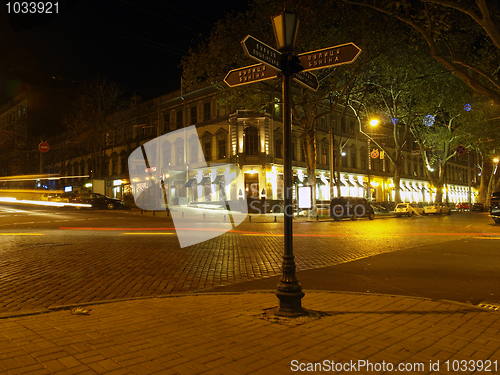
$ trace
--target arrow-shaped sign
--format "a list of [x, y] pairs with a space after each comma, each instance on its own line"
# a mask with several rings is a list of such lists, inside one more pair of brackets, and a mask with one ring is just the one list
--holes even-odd
[[228, 86], [232, 87], [275, 78], [277, 77], [278, 73], [275, 69], [269, 67], [263, 64], [257, 64], [229, 71], [224, 80]]
[[247, 35], [242, 41], [241, 43], [246, 55], [250, 57], [271, 67], [272, 68], [281, 72], [281, 62], [282, 54], [278, 51], [255, 38], [249, 35]]
[[308, 71], [340, 65], [353, 62], [358, 57], [362, 50], [353, 43], [347, 43], [347, 44], [325, 48], [320, 50], [303, 53], [298, 55], [301, 64], [304, 68], [304, 71]]
[[319, 83], [316, 76], [313, 74], [307, 71], [302, 71], [298, 73], [295, 73], [292, 77], [295, 81], [312, 90], [316, 92], [319, 86]]

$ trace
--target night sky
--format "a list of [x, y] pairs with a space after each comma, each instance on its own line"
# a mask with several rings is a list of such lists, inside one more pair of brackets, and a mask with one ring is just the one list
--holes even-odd
[[181, 71], [178, 67], [182, 57], [199, 39], [199, 35], [207, 35], [217, 20], [232, 10], [240, 11], [247, 9], [247, 0], [186, 1], [156, 0], [62, 0], [59, 17], [41, 19], [45, 23], [37, 24], [40, 19], [30, 19], [21, 15], [14, 19], [9, 19], [6, 10], [7, 0], [0, 0], [2, 7], [0, 14], [0, 105], [19, 91], [22, 82], [55, 87], [71, 87], [72, 83], [95, 75], [105, 76], [121, 85], [129, 96], [135, 92], [147, 100], [180, 88]]

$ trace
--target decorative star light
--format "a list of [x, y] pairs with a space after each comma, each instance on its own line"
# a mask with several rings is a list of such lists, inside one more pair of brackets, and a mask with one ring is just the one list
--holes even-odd
[[435, 117], [429, 114], [423, 118], [423, 121], [424, 125], [429, 126], [429, 127], [433, 125], [435, 121]]
[[398, 119], [397, 118], [393, 118], [392, 121], [392, 122], [394, 125], [398, 123]]
[[468, 103], [464, 105], [464, 110], [466, 111], [470, 111], [471, 109], [471, 104]]

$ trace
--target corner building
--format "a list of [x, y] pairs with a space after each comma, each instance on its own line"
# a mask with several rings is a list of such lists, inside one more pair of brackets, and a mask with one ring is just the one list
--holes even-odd
[[[226, 200], [237, 200], [243, 196], [247, 197], [249, 207], [258, 207], [251, 202], [265, 200], [273, 211], [279, 211], [283, 196], [283, 135], [281, 109], [278, 104], [260, 113], [219, 105], [222, 93], [212, 86], [205, 86], [187, 93], [179, 90], [145, 102], [135, 95], [131, 100], [130, 107], [112, 116], [113, 130], [107, 137], [105, 177], [106, 194], [118, 198], [132, 197], [132, 193], [145, 193], [156, 184], [164, 183], [169, 205], [203, 205], [220, 204]], [[394, 200], [393, 166], [381, 151], [373, 153], [377, 148], [360, 130], [358, 119], [348, 112], [342, 117], [343, 107], [337, 113], [322, 117], [316, 124], [316, 185], [313, 189], [318, 203], [328, 203], [332, 196], [337, 196], [337, 188], [331, 179], [332, 165], [336, 158], [340, 158], [340, 196], [370, 197], [375, 202], [389, 207]], [[404, 150], [404, 161], [400, 187], [402, 200], [406, 202], [432, 202], [437, 191], [429, 182], [425, 173], [425, 166], [414, 142], [410, 139], [408, 148]], [[151, 179], [129, 179], [128, 160], [130, 153], [143, 144], [161, 135], [195, 125], [199, 139], [180, 139], [160, 145], [161, 165], [150, 165]], [[444, 196], [450, 203], [468, 201], [467, 159], [457, 159], [448, 163], [447, 185]], [[294, 198], [298, 187], [307, 184], [307, 171], [302, 142], [302, 130], [294, 120], [292, 135], [292, 153]], [[74, 158], [66, 169], [76, 175], [92, 174], [88, 157], [82, 155]], [[391, 147], [391, 131], [383, 126], [376, 129], [377, 141]], [[344, 147], [334, 152], [331, 139], [341, 140]], [[86, 191], [85, 181], [80, 181], [82, 186], [75, 186], [76, 191]], [[476, 174], [471, 171], [472, 184], [474, 188]], [[243, 174], [242, 179], [237, 180], [238, 170]], [[365, 125], [361, 124], [362, 131], [369, 132]], [[130, 168], [142, 168], [139, 164]]]

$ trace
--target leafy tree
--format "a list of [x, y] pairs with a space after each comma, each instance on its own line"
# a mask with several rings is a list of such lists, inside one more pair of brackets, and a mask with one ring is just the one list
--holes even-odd
[[498, 65], [500, 58], [500, 9], [500, 3], [496, 1], [476, 0], [474, 5], [472, 1], [454, 0], [403, 0], [399, 1], [385, 0], [339, 0], [348, 3], [371, 8], [396, 19], [411, 27], [416, 34], [424, 38], [431, 56], [476, 92], [493, 101], [496, 105], [500, 105], [500, 83]]
[[107, 78], [97, 77], [84, 82], [77, 96], [75, 103], [74, 117], [68, 121], [68, 127], [70, 131], [75, 137], [72, 143], [73, 147], [77, 148], [84, 153], [90, 154], [92, 163], [92, 178], [101, 179], [105, 176], [105, 151], [108, 140], [106, 139], [112, 130], [113, 123], [108, 120], [109, 116], [115, 113], [125, 105], [122, 99], [123, 91], [116, 83], [108, 81]]
[[[295, 52], [300, 53], [346, 43], [353, 42], [363, 50], [362, 54], [354, 63], [334, 68], [315, 70], [321, 86], [317, 92], [311, 92], [305, 89], [294, 90], [293, 99], [293, 114], [300, 127], [307, 167], [309, 185], [315, 186], [316, 152], [316, 123], [323, 116], [334, 113], [341, 105], [345, 105], [350, 92], [355, 91], [356, 79], [367, 63], [375, 59], [386, 50], [400, 46], [402, 33], [394, 28], [394, 22], [389, 19], [381, 19], [378, 14], [370, 10], [360, 12], [347, 5], [323, 0], [305, 0], [299, 3], [286, 4], [287, 10], [298, 12], [301, 18], [298, 42]], [[190, 51], [190, 55], [183, 60], [183, 78], [186, 85], [194, 87], [201, 82], [209, 82], [224, 91], [224, 104], [234, 108], [244, 108], [259, 111], [269, 109], [274, 103], [274, 98], [281, 96], [281, 88], [277, 80], [270, 80], [255, 84], [233, 88], [228, 88], [221, 84], [222, 78], [229, 70], [256, 63], [244, 55], [239, 43], [247, 33], [270, 45], [274, 45], [273, 34], [270, 16], [282, 11], [282, 5], [270, 0], [255, 0], [247, 13], [230, 16], [225, 20], [218, 23], [207, 40], [199, 45], [198, 49]]]
[[484, 203], [488, 204], [491, 193], [500, 190], [500, 172], [493, 161], [494, 158], [499, 157], [500, 153], [500, 112], [497, 106], [492, 105], [485, 100], [476, 100], [471, 106], [468, 115], [468, 122], [465, 128], [468, 137], [467, 142], [468, 149], [474, 150], [478, 156], [478, 163], [476, 166], [480, 172], [480, 181], [478, 201]]

